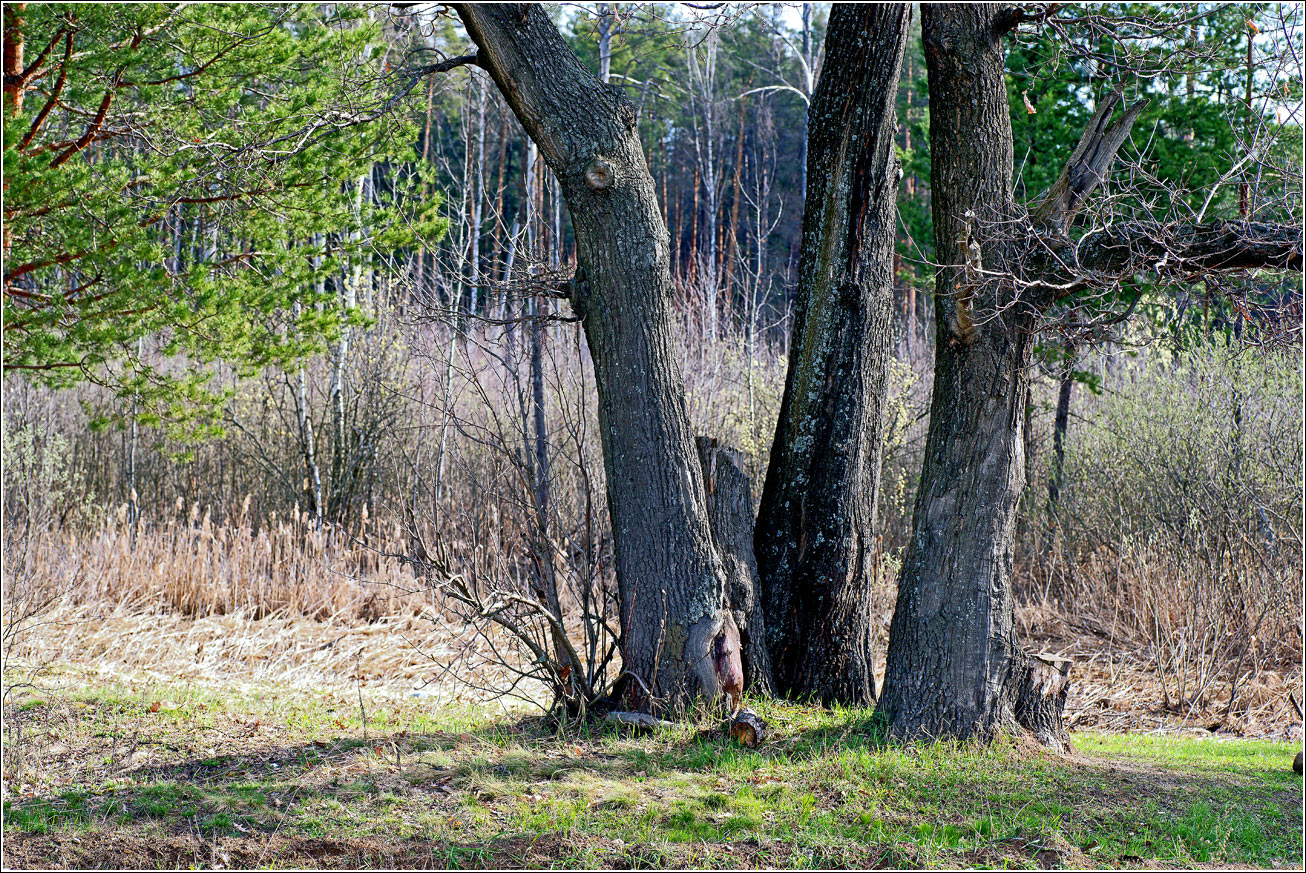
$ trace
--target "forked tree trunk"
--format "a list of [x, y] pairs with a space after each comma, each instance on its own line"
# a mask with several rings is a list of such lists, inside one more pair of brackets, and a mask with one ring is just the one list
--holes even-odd
[[1025, 476], [1023, 428], [1036, 310], [1007, 299], [1003, 284], [980, 279], [980, 271], [1007, 259], [997, 244], [980, 246], [977, 225], [1012, 218], [1012, 141], [997, 6], [924, 4], [922, 27], [930, 83], [932, 194], [937, 260], [943, 265], [936, 279], [937, 347], [930, 425], [915, 511], [913, 535], [905, 553], [891, 631], [881, 711], [893, 735], [905, 738], [950, 736], [986, 740], [1017, 723], [1017, 709], [1031, 723], [1049, 722], [1042, 733], [1057, 735], [1056, 702], [1067, 682], [1039, 682], [1045, 671], [1032, 666], [1015, 639], [1011, 568], [1017, 506]]
[[[620, 693], [625, 708], [676, 710], [702, 696], [714, 700], [721, 690], [719, 653], [728, 652], [725, 572], [712, 544], [701, 471], [685, 408], [683, 383], [672, 341], [668, 239], [638, 135], [635, 108], [619, 88], [602, 84], [573, 55], [541, 6], [530, 4], [460, 4], [455, 6], [478, 50], [478, 61], [489, 73], [560, 183], [574, 225], [579, 269], [571, 291], [572, 306], [582, 319], [594, 364], [618, 585], [625, 683]], [[733, 670], [740, 669], [735, 641]]]
[[863, 705], [876, 698], [871, 649], [874, 520], [880, 483], [887, 358], [892, 340], [894, 224], [898, 165], [894, 155], [895, 99], [910, 17], [909, 4], [871, 5], [835, 4], [830, 15], [824, 66], [812, 100], [808, 147], [808, 179], [796, 314], [787, 380], [763, 495], [755, 539], [777, 689], [788, 696]]

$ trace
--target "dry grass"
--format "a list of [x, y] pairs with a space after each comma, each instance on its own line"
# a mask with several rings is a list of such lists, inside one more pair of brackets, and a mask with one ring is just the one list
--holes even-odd
[[1230, 706], [1230, 682], [1215, 683], [1201, 700], [1167, 701], [1148, 641], [1125, 623], [1101, 622], [1093, 618], [1069, 616], [1047, 605], [1018, 608], [1016, 619], [1020, 635], [1033, 647], [1067, 655], [1075, 660], [1072, 689], [1065, 712], [1069, 728], [1105, 730], [1115, 732], [1193, 733], [1300, 740], [1303, 730], [1289, 699], [1289, 691], [1302, 699], [1303, 673], [1301, 661], [1245, 675]]
[[[195, 683], [221, 689], [257, 684], [304, 688], [330, 686], [369, 687], [388, 693], [478, 704], [498, 697], [513, 684], [514, 646], [492, 627], [471, 627], [445, 611], [439, 597], [395, 556], [406, 546], [398, 525], [365, 527], [358, 538], [315, 527], [303, 514], [255, 528], [239, 519], [231, 525], [214, 525], [207, 512], [179, 507], [174, 518], [132, 529], [121, 511], [89, 536], [65, 528], [12, 537], [5, 563], [4, 638], [6, 693], [40, 676], [75, 676], [95, 681]], [[528, 683], [515, 689], [515, 697], [534, 700], [539, 691]]]
[[[483, 627], [473, 628], [444, 609], [438, 597], [393, 556], [407, 547], [401, 527], [365, 522], [359, 539], [316, 528], [303, 513], [256, 528], [241, 519], [219, 526], [199, 506], [177, 507], [171, 519], [144, 523], [134, 532], [121, 511], [89, 536], [65, 528], [36, 532], [6, 556], [5, 634], [8, 681], [42, 670], [73, 671], [99, 679], [198, 683], [221, 687], [242, 683], [308, 687], [358, 685], [405, 696], [415, 693], [448, 701], [484, 702], [512, 685], [515, 654], [510, 641]], [[1067, 654], [1076, 660], [1076, 685], [1066, 713], [1070, 725], [1111, 730], [1213, 730], [1232, 735], [1285, 737], [1298, 728], [1287, 692], [1302, 694], [1303, 668], [1288, 646], [1260, 646], [1260, 657], [1244, 665], [1235, 694], [1228, 668], [1206, 683], [1201, 695], [1178, 696], [1163, 683], [1156, 647], [1125, 595], [1152, 589], [1130, 583], [1117, 598], [1118, 608], [1104, 617], [1086, 598], [1073, 614], [1050, 604], [1021, 607], [1017, 617], [1022, 637], [1038, 647]], [[875, 600], [885, 627], [895, 598], [886, 583]], [[521, 697], [536, 699], [539, 688], [517, 687]]]
[[194, 504], [187, 513], [179, 498], [173, 517], [142, 522], [135, 530], [127, 521], [126, 505], [89, 535], [68, 527], [27, 532], [15, 538], [22, 546], [5, 564], [13, 586], [10, 597], [57, 597], [75, 604], [129, 604], [134, 609], [165, 610], [184, 616], [199, 617], [237, 613], [259, 618], [280, 614], [325, 619], [351, 615], [366, 620], [420, 607], [411, 595], [421, 587], [410, 570], [393, 556], [407, 550], [399, 525], [369, 527], [365, 518], [361, 535], [351, 538], [329, 528], [316, 528], [307, 514], [296, 510], [289, 519], [278, 519], [274, 513], [267, 524], [256, 527], [245, 521], [243, 513], [230, 524], [214, 524], [209, 511]]
[[[290, 521], [257, 532], [245, 527], [217, 528], [195, 513], [195, 525], [170, 523], [143, 528], [132, 550], [130, 529], [116, 521], [94, 536], [46, 535], [25, 553], [30, 574], [8, 591], [5, 636], [15, 639], [7, 654], [7, 687], [39, 674], [94, 681], [175, 682], [227, 689], [233, 686], [330, 687], [480, 704], [513, 683], [499, 656], [512, 651], [510, 640], [469, 627], [442, 609], [437, 598], [391, 558], [333, 543], [328, 536]], [[1103, 622], [1043, 605], [1018, 610], [1019, 633], [1035, 646], [1068, 654], [1076, 660], [1074, 692], [1067, 707], [1068, 725], [1109, 731], [1218, 732], [1227, 736], [1294, 737], [1300, 733], [1287, 693], [1302, 694], [1302, 664], [1260, 670], [1242, 680], [1231, 708], [1228, 682], [1217, 683], [1200, 702], [1165, 700], [1148, 640], [1124, 615], [1116, 622]], [[46, 597], [42, 610], [18, 624], [26, 603]], [[523, 698], [536, 698], [540, 689], [517, 687]], [[878, 605], [891, 610], [892, 598], [884, 596]]]
[[361, 687], [384, 694], [430, 698], [445, 702], [481, 703], [495, 695], [476, 688], [505, 687], [507, 675], [497, 675], [484, 637], [454, 625], [446, 617], [407, 611], [363, 623], [348, 615], [318, 621], [282, 613], [256, 618], [244, 611], [194, 618], [161, 611], [144, 611], [126, 605], [80, 604], [64, 601], [40, 616], [40, 623], [15, 646], [7, 671], [94, 680], [179, 683], [223, 689], [255, 684], [288, 688]]

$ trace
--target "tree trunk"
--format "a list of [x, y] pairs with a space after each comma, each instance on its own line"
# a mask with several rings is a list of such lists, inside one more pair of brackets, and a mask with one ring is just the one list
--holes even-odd
[[715, 439], [699, 435], [696, 443], [705, 483], [708, 513], [714, 544], [724, 563], [727, 576], [727, 594], [733, 619], [739, 633], [744, 687], [760, 694], [773, 694], [773, 682], [754, 552], [754, 510], [750, 483], [739, 454], [718, 445]]
[[831, 12], [822, 73], [811, 104], [807, 205], [805, 209], [797, 307], [787, 381], [764, 490], [755, 541], [777, 688], [785, 695], [852, 704], [871, 704], [876, 696], [871, 647], [873, 628], [870, 599], [875, 576], [873, 536], [883, 450], [882, 424], [887, 362], [893, 333], [893, 260], [897, 169], [894, 151], [896, 88], [910, 20], [909, 5], [835, 5]]
[[1049, 478], [1047, 507], [1049, 531], [1053, 532], [1060, 527], [1060, 496], [1064, 466], [1065, 445], [1074, 381], [1074, 368], [1075, 352], [1073, 344], [1067, 343], [1054, 420], [1053, 447], [1054, 451], [1053, 467]]
[[608, 3], [600, 3], [597, 8], [599, 19], [598, 25], [599, 43], [599, 80], [605, 84], [610, 81], [611, 50], [611, 39], [615, 26], [614, 8]]
[[[638, 136], [635, 109], [619, 88], [604, 85], [580, 65], [540, 5], [458, 4], [457, 11], [479, 49], [478, 62], [486, 68], [559, 181], [573, 221], [580, 274], [572, 284], [571, 303], [582, 320], [594, 364], [619, 596], [624, 685], [617, 691], [627, 709], [680, 710], [700, 696], [715, 700], [721, 691], [721, 638], [727, 627], [725, 572], [712, 544], [703, 480], [685, 410], [683, 382], [673, 345], [668, 240]], [[723, 666], [739, 671], [738, 648]]]
[[802, 118], [802, 126], [800, 139], [801, 147], [799, 158], [801, 172], [799, 190], [802, 202], [806, 204], [806, 197], [808, 182], [808, 143], [810, 127], [810, 99], [812, 90], [810, 74], [815, 63], [815, 57], [812, 48], [812, 17], [814, 4], [804, 2], [801, 9], [801, 43], [802, 59], [805, 66], [805, 71], [809, 74], [806, 79], [807, 89], [806, 99], [803, 103]]
[[485, 181], [484, 177], [486, 126], [486, 84], [482, 78], [476, 77], [476, 165], [473, 178], [467, 181], [472, 190], [472, 207], [470, 213], [470, 291], [468, 311], [474, 316], [478, 314], [480, 306], [481, 264], [480, 242], [482, 231], [483, 206], [485, 195]]
[[27, 3], [12, 3], [5, 5], [3, 12], [3, 71], [4, 77], [3, 92], [6, 115], [11, 117], [19, 114], [22, 110], [25, 83], [22, 77], [24, 66], [24, 21], [23, 16]]
[[1011, 569], [1016, 508], [1024, 482], [1023, 429], [1033, 335], [1042, 312], [1076, 290], [1108, 286], [1147, 272], [1163, 281], [1187, 280], [1197, 270], [1301, 269], [1301, 227], [1254, 222], [1196, 224], [1119, 220], [1070, 242], [1074, 216], [1104, 179], [1147, 100], [1137, 101], [1112, 122], [1121, 94], [1103, 98], [1059, 179], [1027, 216], [1012, 200], [1012, 141], [1001, 39], [1023, 16], [1012, 7], [972, 4], [923, 4], [922, 32], [929, 77], [932, 206], [938, 269], [936, 280], [937, 344], [930, 426], [910, 539], [901, 572], [880, 711], [892, 735], [902, 738], [928, 737], [987, 738], [1019, 725], [1053, 747], [1065, 746], [1059, 718], [1068, 682], [1068, 663], [1025, 654], [1015, 641]]
[[[1001, 6], [924, 4], [922, 24], [930, 87], [932, 195], [937, 260], [943, 265], [936, 278], [937, 343], [930, 425], [915, 511], [913, 535], [905, 553], [891, 631], [881, 712], [895, 737], [975, 737], [983, 741], [1016, 724], [1021, 689], [1042, 700], [1015, 636], [1011, 569], [1017, 502], [1024, 484], [1024, 418], [1035, 311], [1012, 301], [1004, 284], [981, 280], [980, 269], [1004, 260], [998, 246], [981, 247], [973, 220], [1001, 221], [1015, 214], [1011, 193], [1012, 145], [998, 16]], [[1021, 713], [1046, 715], [1026, 700]]]

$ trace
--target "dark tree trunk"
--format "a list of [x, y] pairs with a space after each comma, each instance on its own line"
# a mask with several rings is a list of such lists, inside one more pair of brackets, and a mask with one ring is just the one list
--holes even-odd
[[830, 15], [823, 69], [812, 99], [808, 146], [808, 178], [796, 313], [787, 381], [765, 484], [755, 540], [777, 690], [789, 696], [864, 705], [876, 700], [872, 658], [873, 620], [870, 601], [874, 576], [874, 526], [883, 450], [882, 424], [887, 362], [893, 331], [893, 262], [898, 164], [894, 155], [895, 99], [910, 17], [909, 4], [871, 5], [835, 4]]
[[571, 305], [582, 319], [594, 364], [619, 596], [624, 683], [619, 693], [626, 708], [677, 711], [701, 696], [715, 700], [722, 689], [719, 670], [739, 669], [738, 652], [720, 638], [728, 626], [724, 570], [712, 544], [702, 477], [684, 404], [683, 382], [671, 339], [671, 285], [667, 236], [637, 132], [635, 108], [619, 88], [601, 84], [573, 55], [541, 6], [530, 4], [459, 4], [456, 8], [479, 51], [478, 56], [560, 183], [574, 226], [579, 267], [571, 292]]
[[1016, 7], [972, 4], [922, 4], [922, 32], [929, 77], [932, 206], [938, 269], [936, 280], [937, 343], [930, 425], [910, 540], [904, 558], [890, 640], [880, 712], [894, 737], [990, 738], [1006, 728], [1023, 727], [1049, 746], [1065, 747], [1060, 720], [1069, 681], [1069, 663], [1025, 653], [1015, 640], [1011, 569], [1016, 508], [1025, 477], [1023, 429], [1033, 334], [1042, 312], [1072, 291], [1129, 280], [1136, 272], [1183, 279], [1194, 270], [1301, 269], [1301, 227], [1250, 222], [1195, 225], [1116, 221], [1069, 244], [1074, 216], [1105, 177], [1146, 100], [1137, 102], [1112, 122], [1121, 95], [1103, 98], [1059, 180], [1027, 216], [1012, 200], [1012, 142], [1001, 40], [1024, 16]]
[[1065, 359], [1059, 388], [1058, 399], [1054, 421], [1053, 444], [1054, 453], [1053, 466], [1049, 480], [1047, 509], [1049, 530], [1054, 530], [1060, 526], [1060, 498], [1064, 465], [1065, 445], [1074, 381], [1074, 345], [1067, 343], [1065, 350]]
[[725, 566], [730, 610], [740, 638], [744, 688], [767, 696], [773, 693], [772, 672], [758, 587], [756, 562], [754, 554], [754, 509], [750, 483], [738, 453], [720, 446], [711, 437], [698, 436], [697, 447], [706, 485], [707, 507], [714, 544]]
[[980, 281], [979, 269], [1005, 260], [1002, 252], [978, 245], [976, 223], [1012, 218], [1012, 143], [997, 6], [924, 4], [922, 28], [930, 84], [932, 200], [937, 259], [942, 265], [936, 280], [937, 343], [930, 425], [914, 518], [914, 531], [905, 554], [890, 639], [881, 711], [898, 737], [976, 737], [984, 740], [1016, 722], [1016, 703], [1029, 672], [1014, 634], [1010, 574], [1017, 503], [1025, 480], [1023, 428], [1035, 311], [1005, 298], [1001, 283]]

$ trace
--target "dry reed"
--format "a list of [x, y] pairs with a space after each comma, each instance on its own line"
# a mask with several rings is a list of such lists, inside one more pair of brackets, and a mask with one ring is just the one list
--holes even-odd
[[97, 529], [85, 534], [68, 527], [25, 532], [28, 541], [21, 565], [6, 570], [21, 580], [13, 594], [20, 596], [58, 596], [75, 605], [109, 604], [149, 611], [166, 610], [183, 616], [200, 617], [241, 613], [256, 619], [273, 615], [304, 616], [320, 620], [347, 615], [365, 620], [419, 609], [422, 604], [411, 595], [420, 588], [409, 569], [396, 556], [407, 545], [398, 524], [369, 526], [366, 519], [356, 537], [314, 522], [297, 508], [289, 518], [278, 519], [274, 513], [267, 523], [255, 527], [240, 516], [229, 525], [214, 524], [209, 511], [194, 503], [187, 511], [179, 499], [173, 517], [130, 525], [126, 505]]

